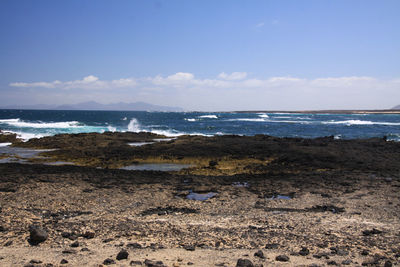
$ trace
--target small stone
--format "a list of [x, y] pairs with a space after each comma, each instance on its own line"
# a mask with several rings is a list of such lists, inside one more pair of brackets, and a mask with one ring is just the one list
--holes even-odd
[[79, 247], [79, 243], [80, 242], [76, 241], [72, 243], [71, 242], [70, 247]]
[[117, 254], [116, 259], [118, 260], [127, 259], [129, 255], [129, 253], [125, 250], [123, 249]]
[[254, 265], [250, 260], [246, 259], [238, 259], [236, 266], [237, 267], [254, 267]]
[[289, 261], [289, 257], [285, 255], [280, 255], [276, 256], [275, 260], [278, 261], [286, 262]]
[[106, 238], [108, 239], [105, 239], [101, 242], [105, 243], [108, 243], [114, 240], [113, 238]]
[[301, 256], [305, 256], [309, 255], [310, 252], [308, 248], [304, 247], [302, 247], [302, 248], [299, 252], [299, 253]]
[[130, 266], [133, 266], [137, 265], [142, 266], [142, 262], [140, 261], [131, 261], [130, 264]]
[[352, 261], [351, 259], [346, 259], [348, 260], [343, 260], [342, 263], [342, 265], [349, 265], [353, 262]]
[[136, 249], [140, 249], [143, 247], [138, 243], [131, 243], [127, 244], [127, 247], [130, 248]]
[[392, 262], [389, 260], [387, 260], [384, 265], [384, 267], [392, 267]]
[[277, 249], [279, 246], [279, 244], [273, 243], [271, 244], [266, 244], [265, 249]]
[[76, 251], [72, 249], [65, 249], [67, 250], [63, 250], [62, 253], [65, 254], [76, 254]]
[[369, 255], [369, 251], [364, 249], [363, 251], [362, 249], [361, 255], [365, 256]]
[[162, 261], [155, 261], [146, 259], [145, 262], [144, 262], [147, 267], [164, 267], [164, 265]]
[[86, 231], [85, 233], [81, 235], [83, 237], [87, 239], [91, 239], [95, 237], [95, 233], [90, 231]]
[[194, 265], [194, 263], [192, 262], [188, 262], [187, 265]]
[[195, 251], [195, 246], [191, 245], [185, 245], [184, 248], [185, 250], [190, 251]]
[[89, 249], [85, 247], [86, 248], [82, 248], [81, 250], [82, 252], [89, 251], [91, 251]]
[[108, 265], [115, 264], [115, 261], [112, 259], [108, 258], [104, 260], [103, 263], [104, 265]]
[[179, 267], [180, 265], [180, 264], [175, 262], [174, 264], [173, 262], [173, 267]]
[[330, 261], [326, 263], [328, 264], [326, 265], [339, 265], [334, 261]]
[[28, 242], [32, 245], [37, 245], [40, 243], [45, 241], [48, 237], [48, 233], [43, 229], [37, 226], [33, 225], [32, 224], [29, 228], [30, 236]]
[[12, 242], [14, 241], [10, 240], [8, 241], [3, 245], [6, 246], [10, 246], [14, 243]]
[[34, 259], [33, 259], [28, 263], [35, 264], [41, 264], [42, 262], [42, 261]]
[[66, 264], [69, 262], [65, 259], [62, 259], [60, 262], [60, 264]]
[[254, 256], [264, 259], [265, 257], [262, 251], [260, 250], [258, 250], [258, 251], [254, 253]]

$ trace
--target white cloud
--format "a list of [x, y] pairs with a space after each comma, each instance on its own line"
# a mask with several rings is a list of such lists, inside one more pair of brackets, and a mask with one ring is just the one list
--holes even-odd
[[[92, 75], [87, 76], [80, 80], [47, 82], [43, 81], [29, 83], [25, 82], [14, 82], [9, 86], [24, 88], [39, 88], [53, 89], [54, 93], [49, 90], [43, 91], [43, 98], [49, 99], [51, 94], [55, 94], [60, 100], [62, 95], [88, 100], [120, 101], [137, 100], [173, 106], [181, 106], [188, 109], [206, 110], [273, 109], [312, 109], [355, 108], [389, 108], [396, 105], [400, 96], [400, 79], [378, 79], [373, 77], [359, 76], [337, 77], [322, 77], [313, 79], [285, 76], [250, 78], [246, 72], [221, 73], [215, 78], [196, 78], [194, 74], [186, 72], [178, 72], [174, 74], [163, 76], [159, 75], [145, 78], [124, 78], [112, 80], [104, 80]], [[92, 89], [86, 93], [74, 89]], [[38, 95], [42, 92], [36, 89], [32, 94]], [[99, 91], [94, 93], [95, 88]]]
[[71, 89], [111, 89], [115, 87], [133, 87], [137, 85], [137, 82], [133, 79], [123, 79], [108, 81], [103, 81], [94, 75], [90, 75], [85, 77], [81, 80], [68, 81], [64, 82], [57, 80], [50, 82], [35, 82], [31, 83], [19, 82], [10, 83], [9, 85], [13, 87], [26, 87], [34, 88], [32, 87], [45, 88]]
[[247, 73], [245, 72], [234, 72], [230, 74], [225, 74], [227, 73], [223, 72], [218, 75], [218, 78], [226, 80], [241, 80], [246, 78], [247, 77]]
[[256, 27], [259, 28], [264, 26], [265, 24], [265, 22], [261, 22], [257, 24]]

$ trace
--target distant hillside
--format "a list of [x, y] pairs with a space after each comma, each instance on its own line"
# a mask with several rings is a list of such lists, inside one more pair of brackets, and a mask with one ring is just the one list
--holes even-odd
[[143, 102], [125, 103], [123, 102], [111, 104], [103, 104], [92, 101], [88, 101], [90, 102], [85, 102], [76, 104], [54, 105], [10, 105], [0, 108], [7, 109], [33, 109], [56, 110], [104, 110], [111, 111], [109, 110], [122, 111], [165, 111], [176, 112], [183, 111], [183, 109], [178, 107], [172, 107], [155, 105]]
[[400, 110], [400, 105], [398, 105], [394, 107], [391, 109]]

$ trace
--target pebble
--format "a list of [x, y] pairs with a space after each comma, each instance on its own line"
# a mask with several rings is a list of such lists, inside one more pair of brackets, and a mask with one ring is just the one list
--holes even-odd
[[304, 247], [302, 247], [302, 248], [299, 252], [299, 253], [301, 256], [305, 256], [309, 255], [310, 252], [308, 248]]
[[60, 264], [66, 264], [69, 262], [67, 260], [63, 259], [60, 261]]
[[79, 243], [80, 242], [76, 241], [72, 243], [71, 242], [70, 247], [79, 247]]
[[238, 259], [236, 266], [237, 267], [254, 267], [254, 265], [250, 260], [246, 259]]
[[285, 255], [280, 255], [276, 256], [275, 260], [278, 261], [286, 262], [289, 261], [289, 257]]
[[112, 259], [108, 258], [104, 260], [103, 263], [104, 265], [108, 265], [115, 264], [115, 261]]
[[254, 253], [254, 256], [264, 259], [265, 257], [262, 251], [260, 250], [258, 250], [258, 251]]

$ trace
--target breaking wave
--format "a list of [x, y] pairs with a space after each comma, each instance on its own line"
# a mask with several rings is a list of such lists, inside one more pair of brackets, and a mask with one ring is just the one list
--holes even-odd
[[201, 115], [203, 116], [199, 116], [199, 118], [204, 118], [213, 119], [217, 119], [219, 118], [215, 115]]
[[16, 127], [25, 128], [68, 128], [81, 127], [84, 125], [82, 125], [77, 121], [56, 122], [29, 122], [23, 121], [19, 119], [6, 119], [4, 120], [0, 120], [0, 124], [5, 124]]
[[400, 125], [400, 123], [396, 122], [377, 122], [371, 121], [353, 120], [347, 120], [343, 121], [324, 121], [320, 123], [325, 124], [336, 124], [353, 125], [384, 125], [393, 126]]

